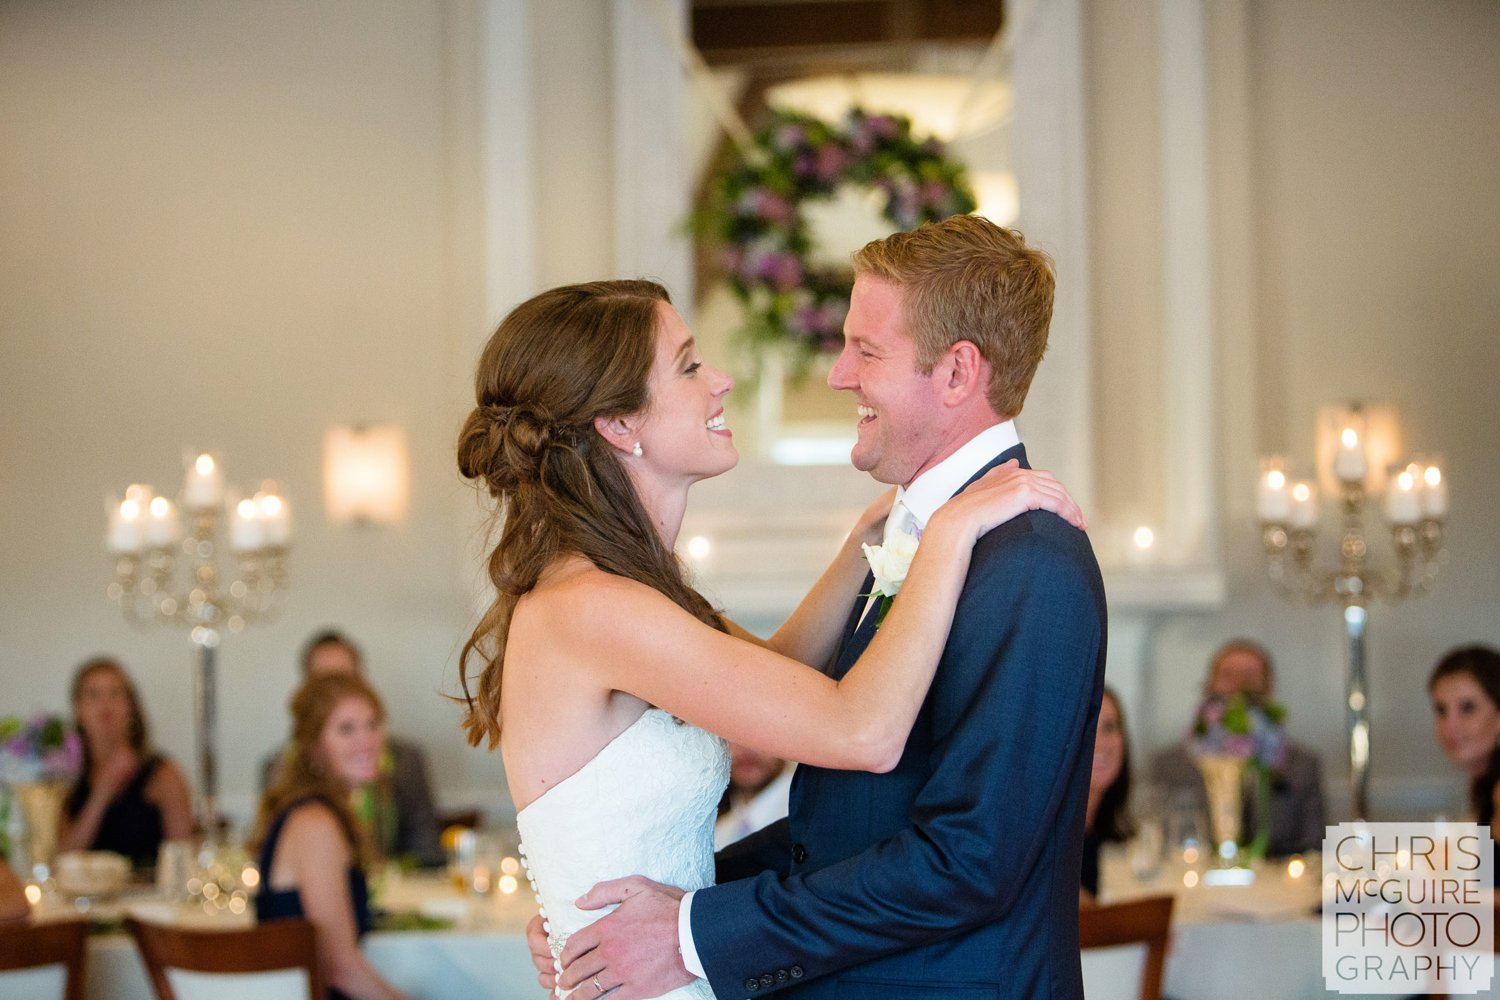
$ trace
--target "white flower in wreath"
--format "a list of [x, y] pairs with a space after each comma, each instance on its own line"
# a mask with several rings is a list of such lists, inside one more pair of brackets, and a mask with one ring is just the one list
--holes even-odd
[[880, 598], [875, 610], [877, 629], [883, 620], [893, 599], [898, 593], [908, 573], [920, 542], [916, 536], [902, 531], [896, 531], [890, 536], [883, 545], [873, 546], [866, 544], [862, 546], [865, 557], [871, 568], [874, 578], [871, 595]]

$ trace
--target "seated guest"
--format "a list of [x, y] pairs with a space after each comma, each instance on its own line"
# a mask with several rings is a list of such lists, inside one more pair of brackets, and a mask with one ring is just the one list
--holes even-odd
[[151, 751], [148, 726], [136, 688], [121, 664], [112, 659], [100, 657], [81, 664], [72, 681], [71, 700], [74, 722], [83, 736], [83, 769], [65, 801], [58, 839], [58, 851], [89, 849], [114, 851], [126, 856], [138, 867], [155, 865], [161, 841], [191, 838], [194, 832], [189, 787], [181, 770], [172, 760]]
[[729, 784], [719, 808], [714, 837], [716, 850], [753, 833], [788, 815], [790, 788], [794, 767], [785, 760], [738, 745], [731, 744], [731, 764]]
[[[1272, 773], [1268, 853], [1275, 855], [1295, 854], [1320, 849], [1325, 823], [1320, 760], [1313, 751], [1287, 738], [1283, 765]], [[1206, 696], [1230, 697], [1238, 693], [1267, 702], [1274, 700], [1274, 671], [1269, 651], [1250, 639], [1235, 639], [1222, 646], [1212, 658], [1204, 692]], [[1189, 744], [1191, 734], [1181, 742], [1154, 756], [1151, 767], [1153, 779], [1163, 785], [1169, 797], [1181, 792], [1193, 799], [1200, 810], [1207, 813], [1207, 796]], [[1258, 826], [1253, 796], [1246, 796], [1243, 829], [1254, 830]]]
[[1106, 686], [1103, 693], [1097, 725], [1085, 820], [1085, 833], [1080, 895], [1081, 904], [1090, 905], [1096, 903], [1099, 890], [1099, 857], [1102, 844], [1108, 842], [1125, 842], [1133, 832], [1128, 811], [1130, 784], [1129, 748], [1120, 703], [1115, 692]]
[[[438, 820], [430, 789], [425, 756], [418, 746], [389, 735], [376, 778], [354, 792], [353, 809], [371, 830], [377, 847], [384, 856], [405, 858], [427, 867], [444, 864]], [[303, 648], [301, 667], [303, 679], [326, 673], [347, 673], [363, 676], [361, 652], [350, 639], [337, 631], [327, 630], [312, 636]], [[262, 760], [262, 792], [274, 782], [274, 772], [288, 750], [284, 747]]]
[[261, 798], [251, 847], [258, 846], [262, 885], [255, 904], [259, 921], [304, 917], [316, 927], [320, 968], [330, 986], [329, 997], [359, 1000], [396, 1000], [404, 995], [385, 981], [368, 962], [359, 948], [359, 938], [371, 928], [365, 869], [375, 858], [368, 831], [350, 811], [350, 793], [374, 780], [384, 746], [383, 709], [374, 691], [355, 673], [337, 673], [311, 676], [291, 698], [292, 744], [273, 785]]
[[1438, 661], [1430, 676], [1428, 687], [1433, 706], [1435, 735], [1445, 754], [1468, 777], [1470, 806], [1477, 823], [1493, 824], [1500, 792], [1500, 652], [1483, 644], [1455, 648]]

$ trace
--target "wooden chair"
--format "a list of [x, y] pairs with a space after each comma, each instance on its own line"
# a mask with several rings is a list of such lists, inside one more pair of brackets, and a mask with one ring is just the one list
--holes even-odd
[[16, 971], [61, 964], [64, 968], [63, 1000], [83, 1000], [85, 993], [85, 980], [87, 925], [84, 921], [70, 920], [36, 924], [21, 922], [0, 924], [0, 971]]
[[208, 930], [188, 929], [144, 922], [129, 916], [126, 924], [139, 949], [158, 1000], [177, 1000], [166, 973], [168, 969], [210, 973], [253, 973], [300, 969], [307, 975], [307, 997], [320, 999], [325, 995], [316, 953], [316, 937], [313, 925], [305, 920], [276, 920], [252, 927], [229, 930]]
[[1080, 907], [1080, 942], [1083, 949], [1108, 947], [1132, 944], [1145, 944], [1146, 952], [1141, 979], [1140, 1000], [1161, 1000], [1164, 967], [1174, 899], [1170, 896], [1155, 896], [1118, 904]]

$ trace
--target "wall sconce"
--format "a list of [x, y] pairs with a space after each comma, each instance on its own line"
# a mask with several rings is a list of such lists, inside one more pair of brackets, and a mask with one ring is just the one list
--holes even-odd
[[395, 424], [331, 427], [324, 436], [324, 500], [329, 519], [336, 523], [395, 524], [405, 516], [409, 495], [408, 453], [404, 431]]

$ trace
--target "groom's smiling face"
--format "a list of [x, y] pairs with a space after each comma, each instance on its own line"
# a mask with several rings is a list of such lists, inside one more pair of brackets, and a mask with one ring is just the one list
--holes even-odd
[[857, 441], [851, 453], [852, 464], [881, 483], [906, 485], [941, 458], [948, 414], [941, 402], [942, 376], [934, 372], [923, 374], [917, 366], [917, 347], [907, 328], [901, 287], [863, 273], [856, 278], [844, 329], [845, 345], [827, 380], [832, 388], [853, 392], [858, 408]]

